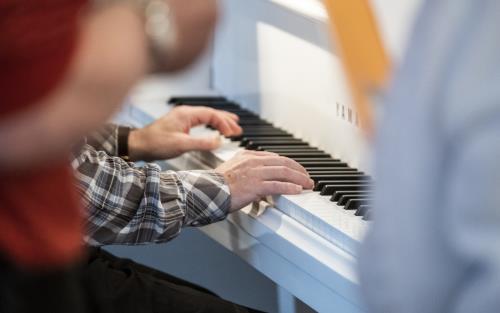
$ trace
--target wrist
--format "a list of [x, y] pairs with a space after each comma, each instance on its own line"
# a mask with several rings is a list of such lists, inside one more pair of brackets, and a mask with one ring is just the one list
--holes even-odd
[[147, 141], [141, 130], [142, 129], [133, 129], [129, 132], [128, 139], [128, 152], [129, 160], [132, 161], [147, 160]]

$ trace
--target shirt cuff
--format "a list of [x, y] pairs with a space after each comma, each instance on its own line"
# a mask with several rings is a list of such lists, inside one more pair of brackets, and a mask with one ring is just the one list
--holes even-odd
[[201, 226], [220, 221], [226, 218], [229, 212], [231, 199], [229, 186], [226, 183], [223, 176], [213, 171], [207, 171], [198, 170], [194, 171], [179, 171], [178, 174], [185, 191], [186, 214], [185, 218], [184, 225], [195, 226]]

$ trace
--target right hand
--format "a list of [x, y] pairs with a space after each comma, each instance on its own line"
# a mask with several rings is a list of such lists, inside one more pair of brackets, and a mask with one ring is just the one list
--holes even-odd
[[215, 169], [216, 172], [223, 175], [230, 189], [231, 195], [231, 204], [230, 213], [242, 208], [251, 203], [269, 195], [286, 194], [298, 194], [304, 189], [312, 189], [314, 184], [304, 168], [298, 163], [291, 159], [280, 156], [274, 153], [257, 151], [250, 151], [246, 150], [239, 153], [234, 157], [221, 165]]

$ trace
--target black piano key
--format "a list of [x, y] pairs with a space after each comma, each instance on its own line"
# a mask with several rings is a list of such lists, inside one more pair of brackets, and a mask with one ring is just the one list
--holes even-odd
[[228, 100], [225, 97], [219, 96], [175, 96], [169, 99], [168, 102], [170, 104], [182, 102], [211, 102], [224, 101]]
[[249, 117], [251, 116], [247, 117], [244, 117], [239, 119], [238, 123], [239, 123], [246, 126], [272, 126], [272, 124], [256, 116], [254, 117]]
[[239, 141], [244, 142], [245, 145], [249, 140], [259, 139], [270, 138], [281, 138], [286, 139], [293, 138], [293, 136], [289, 134], [273, 133], [251, 134], [245, 133], [240, 134], [242, 135], [228, 137], [232, 141]]
[[349, 171], [353, 170], [355, 171], [357, 170], [349, 167], [314, 167], [304, 166], [304, 167], [308, 172], [313, 171]]
[[[215, 102], [210, 102], [206, 103], [202, 102], [194, 102], [180, 103], [183, 104], [193, 106], [205, 106], [220, 110], [224, 110], [228, 112], [234, 111], [238, 113], [241, 109], [238, 105], [232, 102], [227, 101], [225, 102], [219, 102], [213, 101]], [[257, 115], [255, 117], [259, 118]]]
[[[330, 188], [334, 190], [333, 194], [334, 196], [336, 192], [346, 190], [352, 190], [356, 188], [346, 188], [342, 187], [338, 188], [338, 186], [331, 186]], [[368, 185], [357, 185], [358, 189], [356, 190], [364, 190], [371, 187]], [[330, 201], [335, 202], [339, 202], [334, 200], [335, 199], [333, 195], [330, 199]]]
[[371, 199], [371, 195], [364, 195], [356, 194], [358, 195], [353, 195], [345, 194], [347, 195], [343, 195], [337, 202], [338, 205], [346, 205], [350, 199], [364, 199], [369, 200]]
[[347, 172], [340, 172], [336, 174], [310, 174], [311, 180], [312, 178], [315, 183], [321, 180], [348, 180], [365, 181], [370, 180], [370, 177], [363, 174], [359, 174]]
[[292, 135], [286, 135], [288, 136], [278, 137], [274, 136], [270, 137], [254, 136], [244, 136], [240, 142], [240, 146], [246, 146], [250, 144], [251, 142], [253, 143], [257, 143], [257, 145], [259, 141], [264, 141], [268, 142], [272, 140], [272, 141], [276, 141], [278, 142], [283, 141], [292, 142], [290, 141], [297, 142], [303, 142], [300, 140], [292, 137]]
[[263, 146], [264, 147], [269, 146], [273, 147], [282, 146], [308, 146], [308, 144], [304, 142], [298, 141], [294, 141], [286, 140], [271, 142], [272, 141], [266, 142], [262, 140], [261, 140], [259, 141], [250, 141], [246, 146], [246, 148], [256, 150], [261, 150]]
[[373, 218], [373, 213], [372, 215], [373, 209], [370, 209], [364, 214], [362, 219], [365, 221], [371, 221]]
[[240, 136], [245, 137], [253, 136], [268, 137], [293, 137], [293, 135], [284, 131], [277, 130], [273, 129], [263, 130], [248, 130], [244, 128], [242, 128], [242, 132]]
[[344, 190], [363, 190], [370, 187], [370, 185], [363, 181], [326, 181], [319, 181], [315, 186], [314, 191], [321, 191], [325, 193], [325, 195], [331, 195], [335, 193], [335, 191]]
[[282, 131], [286, 131], [282, 129], [271, 124], [267, 125], [246, 125], [242, 126], [243, 129], [249, 131], [267, 131], [271, 130]]
[[244, 129], [243, 129], [241, 134], [238, 136], [243, 137], [287, 137], [294, 138], [293, 135], [282, 131], [273, 130], [263, 131], [248, 131]]
[[[352, 180], [346, 180], [348, 181], [342, 180], [321, 180], [317, 182], [316, 181], [313, 191], [322, 191], [322, 190], [326, 185], [330, 185], [333, 187], [331, 187], [335, 192], [335, 187], [333, 186], [342, 185], [368, 185], [368, 181]], [[340, 190], [344, 190], [346, 189], [342, 189]]]
[[213, 101], [209, 102], [199, 101], [183, 101], [185, 102], [180, 102], [173, 104], [177, 106], [180, 105], [194, 106], [197, 107], [203, 106], [204, 107], [208, 107], [220, 110], [228, 111], [236, 111], [241, 109], [238, 106], [232, 102], [228, 101]]
[[371, 194], [371, 191], [369, 190], [339, 190], [341, 191], [337, 191], [334, 193], [328, 193], [326, 190], [324, 195], [332, 195], [331, 200], [336, 202], [339, 201], [342, 196], [347, 194], [354, 195], [367, 195]]
[[268, 122], [256, 119], [249, 120], [243, 119], [245, 120], [239, 120], [238, 123], [241, 126], [271, 126], [273, 125]]
[[[265, 122], [265, 120], [260, 118], [261, 117], [255, 116], [249, 116], [247, 117], [243, 117], [243, 118], [239, 120], [242, 121], [254, 121]], [[270, 122], [269, 124], [271, 124]]]
[[341, 163], [341, 161], [337, 159], [327, 158], [317, 157], [319, 158], [313, 157], [293, 157], [291, 158], [300, 163], [301, 162], [314, 162], [318, 161], [327, 162], [334, 162]]
[[369, 205], [360, 205], [356, 211], [355, 214], [355, 216], [364, 216], [371, 208], [371, 206]]
[[283, 156], [291, 158], [306, 158], [310, 157], [319, 158], [326, 158], [331, 159], [331, 155], [327, 154], [327, 153], [311, 151], [312, 152], [279, 152], [277, 153]]
[[344, 209], [349, 210], [356, 210], [358, 209], [360, 205], [365, 205], [370, 203], [372, 201], [369, 199], [364, 199], [358, 198], [360, 199], [352, 199], [348, 200], [345, 206], [344, 205]]
[[266, 145], [288, 145], [286, 144], [292, 145], [296, 145], [296, 143], [300, 143], [306, 145], [307, 145], [307, 143], [300, 139], [296, 138], [285, 138], [277, 137], [275, 138], [272, 137], [268, 138], [263, 138], [252, 140], [253, 144], [265, 146]]
[[347, 163], [340, 162], [336, 161], [305, 161], [301, 162], [297, 162], [300, 164], [304, 167], [307, 168], [329, 167], [348, 167]]
[[[231, 113], [241, 116], [247, 116], [251, 117], [260, 118], [257, 114], [248, 110], [237, 107], [234, 108], [226, 106], [224, 110]], [[217, 107], [217, 104], [216, 105]], [[220, 105], [219, 106], [220, 108]]]
[[293, 135], [285, 131], [279, 129], [271, 128], [266, 127], [261, 129], [255, 128], [250, 129], [245, 127], [241, 127], [242, 129], [242, 136], [261, 136], [274, 137], [272, 136], [280, 137], [284, 135], [293, 137]]
[[265, 133], [263, 134], [272, 133], [288, 134], [288, 132], [278, 128], [270, 127], [266, 125], [242, 125], [241, 128], [245, 134], [250, 134], [248, 135], [255, 134], [260, 134]]
[[[273, 124], [266, 120], [262, 119], [256, 115], [244, 114], [237, 114], [239, 118], [237, 123], [243, 124], [241, 123], [246, 123], [247, 124], [242, 126], [246, 127], [250, 129], [267, 128], [275, 128]], [[260, 124], [253, 123], [253, 125], [252, 122], [260, 122]]]
[[309, 152], [317, 152], [324, 153], [324, 151], [317, 149], [319, 148], [299, 146], [278, 147], [265, 146], [261, 146], [264, 152], [265, 151], [277, 153], [285, 152], [290, 153], [295, 153], [302, 152], [306, 153]]
[[323, 168], [314, 168], [306, 171], [311, 175], [314, 174], [337, 174], [340, 172], [345, 172], [349, 174], [354, 174], [352, 173], [359, 174], [364, 174], [363, 172], [359, 172], [357, 169], [351, 168], [346, 168], [338, 167], [340, 168], [335, 168], [327, 170], [323, 170]]

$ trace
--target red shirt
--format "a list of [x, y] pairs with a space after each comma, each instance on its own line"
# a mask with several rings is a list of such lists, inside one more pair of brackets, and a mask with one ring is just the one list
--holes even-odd
[[[79, 202], [72, 180], [72, 173], [66, 161], [27, 171], [7, 174], [0, 172], [0, 253], [20, 266], [35, 267], [60, 266], [76, 260], [81, 252], [82, 225]], [[49, 93], [63, 79], [74, 51], [78, 33], [78, 15], [86, 0], [0, 0], [0, 124], [4, 116], [28, 109]]]

